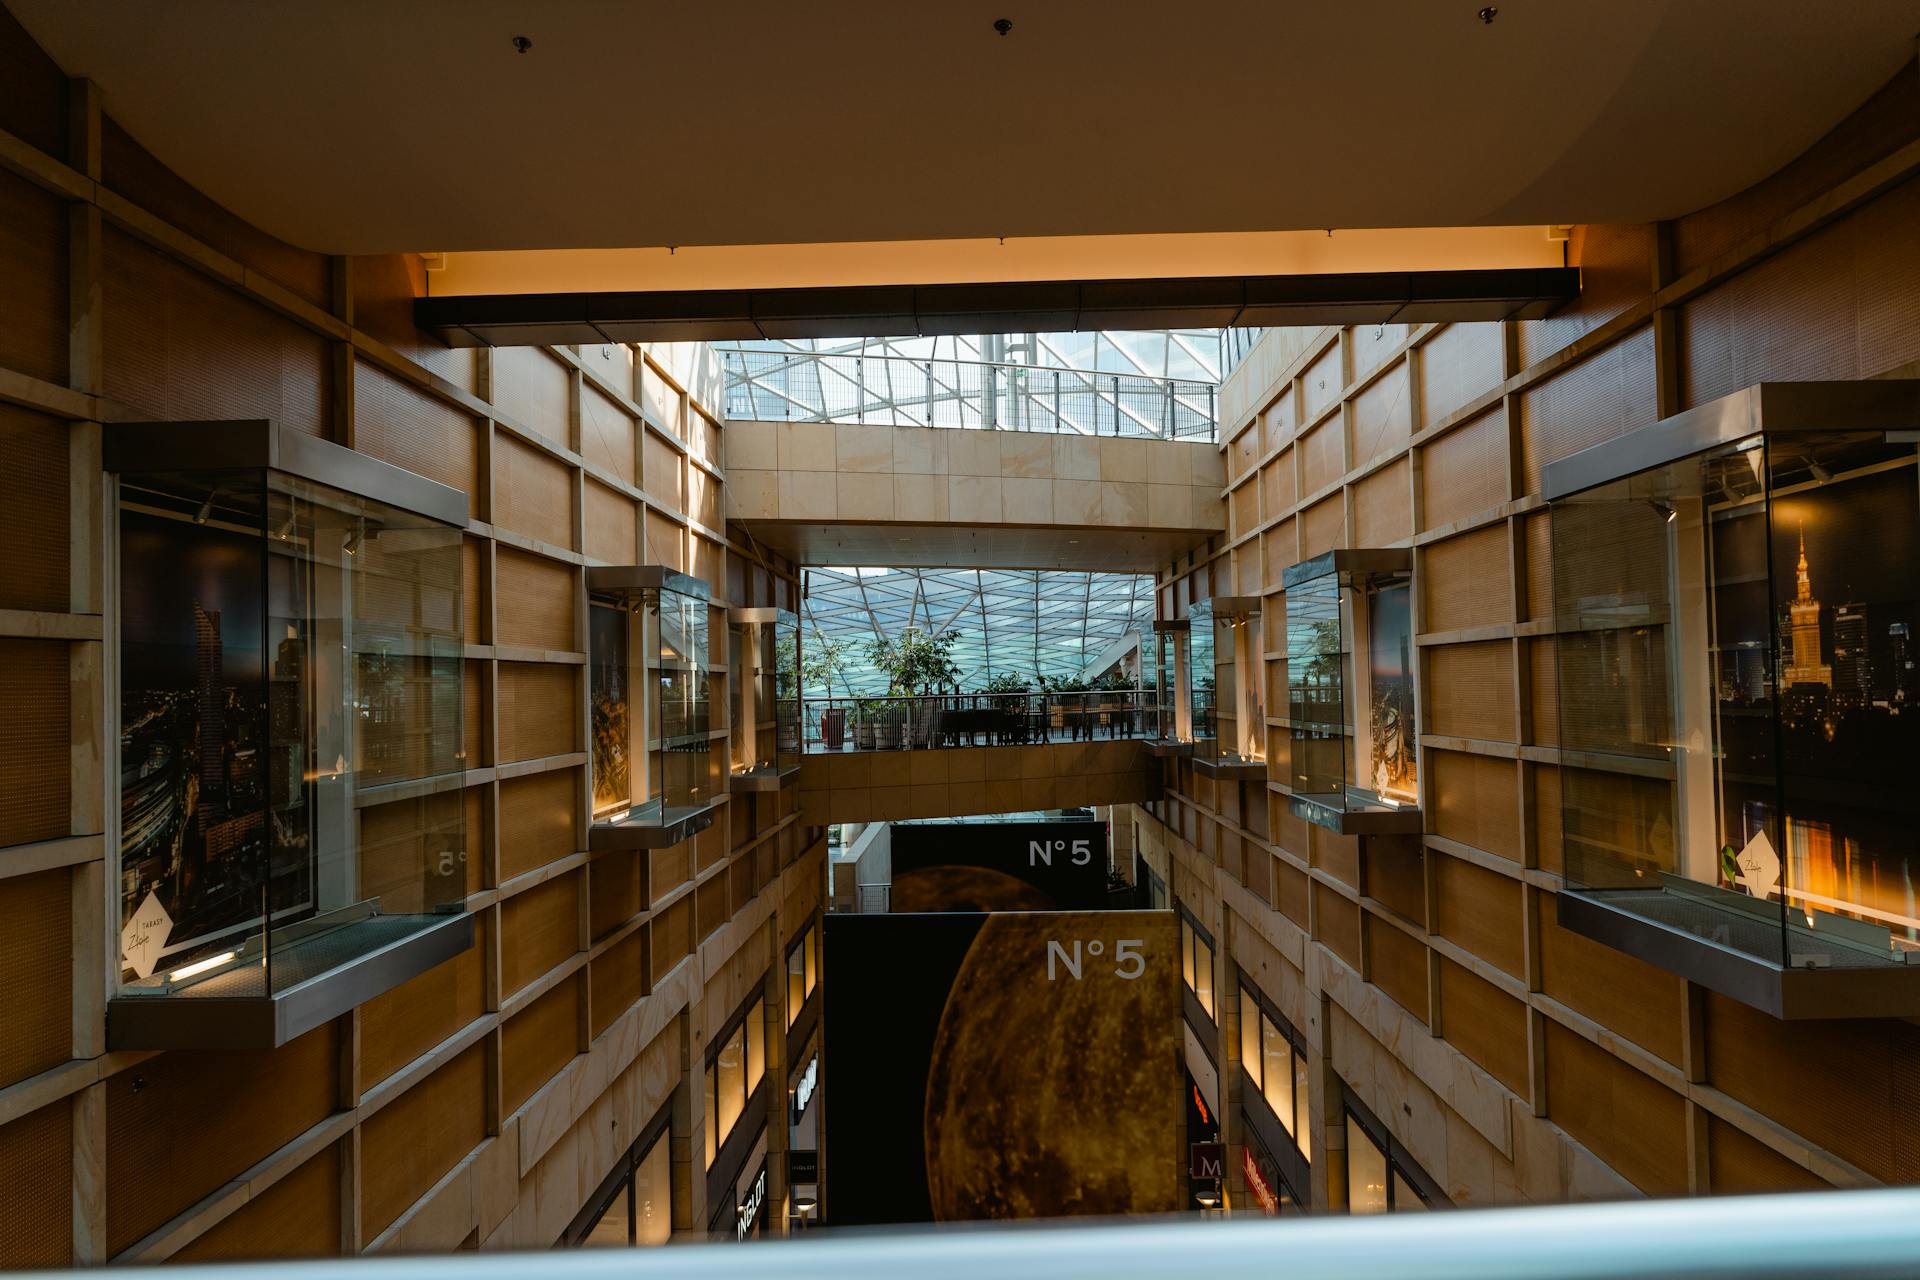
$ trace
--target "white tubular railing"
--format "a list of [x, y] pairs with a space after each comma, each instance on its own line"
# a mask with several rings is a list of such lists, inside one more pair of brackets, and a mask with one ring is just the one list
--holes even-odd
[[237, 1274], [286, 1280], [518, 1280], [531, 1274], [574, 1280], [716, 1280], [720, 1277], [778, 1277], [782, 1280], [1022, 1280], [1128, 1280], [1284, 1278], [1295, 1280], [1756, 1280], [1817, 1276], [1827, 1280], [1904, 1277], [1920, 1275], [1920, 1188], [1397, 1215], [1225, 1221], [1166, 1220], [1085, 1225], [984, 1226], [883, 1233], [822, 1231], [788, 1240], [708, 1247], [375, 1258], [232, 1268], [200, 1266], [116, 1269], [121, 1280], [227, 1280]]

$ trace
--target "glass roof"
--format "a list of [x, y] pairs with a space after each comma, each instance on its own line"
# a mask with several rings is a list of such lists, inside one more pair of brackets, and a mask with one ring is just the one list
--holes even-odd
[[[816, 644], [816, 634], [852, 640], [833, 693], [885, 694], [887, 678], [868, 661], [865, 646], [879, 636], [896, 637], [909, 626], [936, 633], [950, 630], [959, 634], [953, 655], [962, 672], [961, 691], [979, 689], [993, 673], [1013, 672], [1031, 682], [1038, 674], [1053, 679], [1098, 675], [1092, 664], [1110, 665], [1109, 650], [1129, 636], [1149, 632], [1154, 613], [1153, 578], [1144, 575], [1061, 571], [838, 567], [806, 569], [802, 620], [805, 645]], [[825, 694], [825, 688], [807, 687], [807, 695]]]

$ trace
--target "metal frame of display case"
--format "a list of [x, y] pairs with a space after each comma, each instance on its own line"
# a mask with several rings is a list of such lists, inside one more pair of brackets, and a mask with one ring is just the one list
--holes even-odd
[[[800, 756], [796, 748], [793, 764], [771, 769], [728, 769], [727, 789], [734, 793], [771, 793], [796, 784], [801, 771]], [[729, 610], [729, 627], [754, 627], [789, 620], [797, 637], [798, 615], [789, 610], [776, 607], [738, 607]], [[750, 682], [748, 670], [735, 670], [730, 673], [734, 687], [744, 689]], [[734, 726], [734, 731], [757, 735], [758, 710], [756, 697], [755, 716], [746, 718], [753, 723]], [[800, 713], [796, 705], [796, 719]]]
[[[1173, 694], [1173, 707], [1156, 706], [1156, 715], [1160, 716], [1172, 711], [1176, 735], [1190, 714], [1185, 669], [1185, 648], [1176, 641], [1173, 662], [1164, 686]], [[1146, 748], [1150, 755], [1163, 758], [1187, 757], [1194, 753], [1188, 725], [1189, 737], [1157, 737], [1147, 741]], [[1190, 631], [1190, 622], [1185, 619], [1157, 619], [1151, 624], [1156, 637], [1183, 635]], [[1166, 670], [1166, 662], [1159, 662], [1159, 669]], [[1156, 685], [1156, 694], [1161, 686]]]
[[[150, 994], [108, 996], [106, 1024], [108, 1049], [254, 1049], [278, 1047], [468, 950], [475, 940], [474, 916], [460, 904], [420, 913], [381, 913], [370, 898], [319, 911], [309, 918], [247, 935], [228, 960], [177, 987], [169, 981]], [[350, 449], [281, 427], [270, 419], [110, 422], [102, 430], [101, 465], [111, 480], [107, 509], [119, 509], [118, 477], [125, 474], [210, 475], [259, 472], [264, 490], [269, 471], [421, 516], [457, 531], [468, 523], [466, 493]], [[281, 990], [222, 996], [231, 979], [274, 953], [292, 954], [320, 971]], [[110, 696], [117, 771], [119, 696]], [[109, 833], [118, 859], [118, 803]], [[117, 622], [108, 629], [118, 671]], [[418, 791], [419, 781], [391, 784], [395, 791]], [[117, 533], [112, 561], [118, 574]]]
[[[1247, 759], [1237, 755], [1231, 759], [1206, 755], [1192, 748], [1191, 742], [1189, 747], [1195, 772], [1217, 780], [1234, 781], [1265, 781], [1269, 775], [1266, 759]], [[1212, 596], [1190, 605], [1187, 626], [1191, 629], [1193, 608], [1205, 604], [1211, 618], [1229, 617], [1256, 618], [1262, 613], [1263, 601], [1259, 596]], [[1255, 677], [1258, 673], [1240, 670], [1241, 664], [1235, 657], [1235, 698], [1240, 699], [1247, 680]], [[1245, 708], [1236, 706], [1234, 719], [1238, 721]], [[1184, 684], [1191, 698], [1191, 677]], [[1219, 655], [1215, 654], [1215, 666], [1217, 671]], [[1218, 742], [1217, 725], [1213, 741]], [[1190, 667], [1191, 640], [1188, 649]]]
[[[1793, 937], [1815, 942], [1815, 931], [1795, 922], [1796, 912], [1723, 891], [1680, 874], [1662, 871], [1641, 887], [1603, 887], [1568, 883], [1555, 894], [1559, 925], [1781, 1019], [1920, 1016], [1920, 963], [1854, 966], [1787, 963]], [[1541, 492], [1550, 503], [1751, 438], [1880, 432], [1889, 443], [1920, 444], [1920, 380], [1761, 383], [1690, 409], [1546, 465]], [[1779, 936], [1783, 958], [1776, 963], [1728, 941], [1761, 929]], [[1817, 939], [1821, 948], [1850, 945], [1843, 931], [1827, 928]]]
[[[1276, 784], [1287, 796], [1290, 813], [1303, 820], [1343, 835], [1417, 835], [1424, 831], [1424, 815], [1419, 805], [1391, 805], [1363, 802], [1357, 808], [1335, 805], [1295, 792], [1290, 785]], [[1379, 575], [1412, 574], [1413, 558], [1410, 548], [1336, 549], [1288, 567], [1282, 574], [1282, 588], [1289, 591], [1303, 584], [1334, 575]], [[1290, 734], [1294, 727], [1290, 713], [1286, 720]], [[1347, 790], [1353, 791], [1352, 782], [1347, 780]], [[1414, 697], [1416, 720], [1418, 696]], [[1419, 741], [1416, 723], [1415, 744]], [[1341, 592], [1352, 589], [1341, 585]]]
[[[719, 805], [726, 803], [727, 791], [723, 788], [704, 805], [659, 821], [624, 816], [617, 820], [594, 820], [588, 827], [589, 852], [665, 848], [698, 834], [714, 824]], [[587, 599], [628, 604], [648, 590], [670, 592], [699, 599], [704, 605], [711, 600], [711, 587], [703, 580], [660, 565], [625, 565], [617, 566], [588, 566], [584, 574]], [[703, 676], [709, 664], [703, 654]]]

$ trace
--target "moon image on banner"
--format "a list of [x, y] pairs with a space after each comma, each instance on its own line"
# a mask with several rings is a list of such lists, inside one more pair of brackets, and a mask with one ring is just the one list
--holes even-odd
[[936, 865], [895, 873], [888, 906], [895, 913], [1022, 911], [1046, 910], [1057, 905], [1043, 890], [1006, 873], [991, 868], [960, 865]]
[[[925, 1112], [926, 1174], [935, 1221], [1158, 1213], [1177, 1209], [1183, 1122], [1174, 916], [1169, 912], [996, 913], [983, 922], [949, 991], [933, 1045]], [[1124, 940], [1145, 959], [1132, 980], [1118, 975], [1137, 968], [1119, 948]], [[1065, 960], [1078, 956], [1082, 976], [1075, 980]], [[1048, 941], [1059, 943], [1050, 981]]]

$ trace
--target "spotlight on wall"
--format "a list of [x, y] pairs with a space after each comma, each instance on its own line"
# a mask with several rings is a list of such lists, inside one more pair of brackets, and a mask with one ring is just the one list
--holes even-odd
[[343, 545], [344, 554], [351, 556], [355, 555], [362, 545], [364, 530], [363, 525], [357, 524], [346, 533]]
[[193, 518], [193, 522], [197, 525], [205, 525], [209, 519], [216, 499], [220, 490], [216, 487], [210, 491]]

